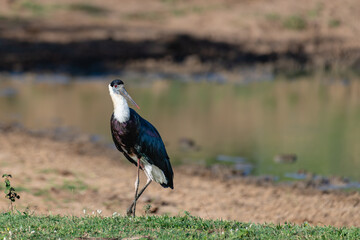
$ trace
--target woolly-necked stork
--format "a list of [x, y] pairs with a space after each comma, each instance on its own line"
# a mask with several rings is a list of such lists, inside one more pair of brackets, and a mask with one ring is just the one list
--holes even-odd
[[[131, 215], [135, 216], [136, 202], [141, 195], [150, 183], [154, 181], [158, 183], [165, 188], [169, 187], [173, 190], [173, 171], [163, 142], [160, 135], [154, 126], [146, 120], [141, 117], [137, 112], [128, 106], [127, 99], [131, 102], [139, 109], [139, 107], [125, 90], [123, 81], [117, 79], [112, 81], [108, 86], [110, 94], [114, 107], [114, 111], [111, 117], [111, 131], [113, 140], [118, 150], [123, 153], [126, 158], [137, 167], [137, 177], [135, 183], [135, 195], [134, 200], [127, 210], [127, 215]], [[147, 182], [138, 195], [139, 181], [139, 175], [140, 169], [144, 170], [147, 177]]]

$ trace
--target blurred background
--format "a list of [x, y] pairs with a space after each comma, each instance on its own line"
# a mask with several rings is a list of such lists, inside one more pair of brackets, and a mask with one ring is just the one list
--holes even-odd
[[59, 134], [90, 134], [92, 141], [105, 143], [113, 148], [109, 127], [109, 121], [113, 108], [107, 86], [115, 77], [124, 80], [128, 91], [140, 107], [139, 113], [159, 129], [174, 165], [205, 166], [226, 165], [243, 175], [269, 176], [277, 181], [303, 179], [312, 176], [344, 177], [351, 188], [359, 187], [360, 147], [360, 2], [356, 0], [335, 1], [329, 0], [302, 1], [290, 0], [226, 0], [202, 0], [188, 1], [174, 0], [124, 1], [112, 0], [1, 0], [0, 6], [0, 123], [5, 124], [19, 123], [32, 131], [46, 131], [53, 128]]

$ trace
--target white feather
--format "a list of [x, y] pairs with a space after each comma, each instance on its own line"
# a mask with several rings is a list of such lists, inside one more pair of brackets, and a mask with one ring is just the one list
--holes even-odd
[[143, 161], [145, 170], [144, 172], [146, 173], [147, 177], [156, 182], [160, 184], [167, 184], [167, 180], [162, 170], [158, 168], [158, 167], [147, 162]]
[[[149, 163], [145, 158], [141, 158], [140, 160], [142, 163], [144, 167], [144, 173], [146, 174], [147, 178], [152, 180], [160, 184], [167, 184], [168, 182], [166, 177], [161, 169], [154, 165]], [[138, 160], [135, 154], [129, 155], [131, 154], [128, 154], [136, 163]], [[135, 187], [137, 183], [135, 181]]]
[[113, 102], [114, 110], [114, 117], [120, 122], [125, 122], [129, 120], [130, 116], [130, 110], [128, 106], [128, 104], [125, 98], [121, 95], [114, 92], [114, 91], [110, 84], [109, 87], [109, 91], [111, 98]]

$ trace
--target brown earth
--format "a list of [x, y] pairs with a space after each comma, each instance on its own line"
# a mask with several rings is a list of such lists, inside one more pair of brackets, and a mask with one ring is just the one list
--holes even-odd
[[[2, 127], [0, 131], [0, 158], [1, 174], [5, 173], [12, 174], [11, 184], [19, 191], [21, 199], [16, 201], [16, 209], [36, 214], [56, 214], [80, 216], [85, 214], [99, 214], [97, 210], [101, 210], [101, 215], [109, 216], [116, 212], [124, 214], [133, 197], [136, 168], [125, 160], [119, 152], [96, 143], [91, 143], [88, 137], [61, 138], [47, 134], [33, 133], [17, 128]], [[185, 167], [175, 167], [175, 190], [165, 189], [157, 184], [152, 183], [139, 201], [137, 215], [145, 215], [145, 205], [151, 204], [150, 214], [163, 214], [167, 213], [171, 215], [183, 214], [187, 210], [193, 215], [214, 219], [232, 219], [242, 221], [260, 223], [268, 222], [279, 223], [287, 222], [302, 223], [306, 221], [313, 225], [360, 226], [360, 193], [322, 192], [312, 189], [300, 189], [272, 184], [257, 184], [244, 178], [225, 179], [211, 176], [197, 166], [193, 168]], [[0, 208], [2, 212], [7, 211], [9, 207], [9, 200], [0, 197]], [[142, 173], [141, 182], [143, 185], [145, 177]]]
[[9, 0], [0, 2], [0, 51], [2, 55], [0, 62], [1, 69], [19, 70], [54, 69], [67, 69], [62, 65], [72, 66], [77, 64], [82, 68], [95, 68], [99, 64], [104, 64], [103, 70], [118, 70], [125, 67], [164, 69], [164, 65], [175, 68], [171, 63], [175, 62], [177, 67], [182, 64], [186, 65], [185, 71], [210, 71], [217, 67], [232, 68], [237, 65], [254, 64], [269, 64], [276, 69], [322, 68], [329, 69], [353, 68], [358, 70], [360, 65], [360, 13], [360, 2], [356, 0], [307, 0], [303, 1], [291, 0], [247, 0], [237, 1], [197, 0], [193, 1], [163, 0], [136, 1], [96, 0], [89, 2], [81, 0], [66, 0], [59, 2], [44, 0], [28, 1]]

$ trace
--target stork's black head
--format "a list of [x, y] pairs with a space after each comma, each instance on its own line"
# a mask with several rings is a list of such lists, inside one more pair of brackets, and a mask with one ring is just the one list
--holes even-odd
[[113, 86], [117, 87], [117, 85], [124, 85], [123, 81], [118, 79], [114, 79], [116, 80], [113, 80], [110, 84], [111, 87], [115, 87]]

